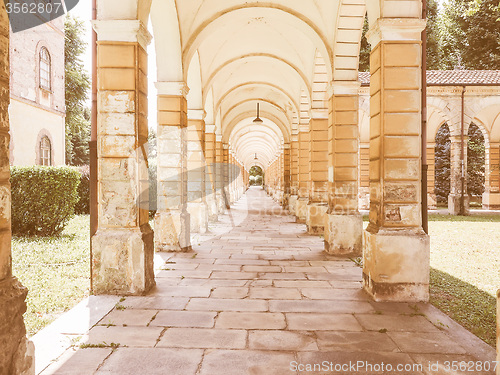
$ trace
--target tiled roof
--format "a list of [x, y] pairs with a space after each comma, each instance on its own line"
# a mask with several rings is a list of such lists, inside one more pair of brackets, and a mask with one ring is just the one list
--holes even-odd
[[[437, 70], [427, 70], [427, 81], [428, 85], [436, 86], [443, 85], [455, 85], [459, 86], [476, 85], [500, 85], [500, 70], [445, 70], [441, 71]], [[359, 80], [363, 86], [370, 84], [370, 72], [359, 72]]]

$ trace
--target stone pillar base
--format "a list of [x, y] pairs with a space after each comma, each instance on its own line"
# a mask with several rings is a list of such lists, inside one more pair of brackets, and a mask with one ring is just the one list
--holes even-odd
[[296, 207], [298, 196], [296, 195], [290, 195], [290, 196], [288, 199], [288, 209], [291, 213], [295, 213], [296, 209]]
[[218, 208], [216, 198], [214, 194], [210, 194], [212, 195], [207, 195], [206, 199], [207, 201], [208, 216], [208, 220], [211, 222], [217, 222], [218, 220]]
[[23, 315], [26, 310], [26, 305], [25, 301], [28, 291], [15, 277], [10, 277], [0, 281], [0, 341], [1, 345], [0, 356], [0, 373], [5, 374], [35, 375], [34, 356], [34, 344], [26, 338], [26, 331], [23, 319]]
[[218, 214], [224, 214], [226, 207], [224, 197], [222, 193], [218, 193], [217, 196], [216, 201], [218, 212]]
[[297, 223], [305, 224], [306, 223], [307, 211], [308, 198], [298, 198], [297, 202], [296, 203], [296, 208], [295, 212], [296, 220]]
[[94, 294], [139, 295], [146, 293], [155, 285], [154, 272], [154, 235], [148, 223], [139, 228], [99, 230], [92, 239], [92, 288]]
[[432, 193], [428, 193], [427, 197], [428, 201], [428, 209], [437, 209], [437, 199], [436, 194]]
[[306, 208], [306, 223], [309, 234], [323, 234], [324, 232], [325, 219], [326, 213], [328, 209], [328, 204], [319, 202], [309, 202]]
[[368, 231], [363, 231], [364, 253], [363, 276], [364, 289], [377, 301], [408, 302], [427, 302], [429, 298], [430, 246], [429, 236], [422, 232], [417, 232], [410, 230], [398, 230], [393, 231], [380, 229], [376, 234]]
[[189, 202], [187, 205], [187, 211], [190, 216], [190, 231], [193, 233], [206, 233], [208, 229], [208, 212], [206, 203], [202, 202]]
[[325, 217], [325, 228], [324, 232], [325, 244], [325, 251], [330, 254], [335, 255], [357, 257], [362, 256], [363, 219], [361, 214], [357, 213], [353, 214], [348, 214], [344, 215], [340, 214], [327, 214]]
[[278, 190], [276, 194], [276, 201], [281, 205], [283, 204], [284, 194], [282, 190]]
[[155, 216], [155, 245], [156, 251], [163, 252], [187, 252], [192, 250], [190, 239], [190, 215], [186, 212], [182, 214], [180, 211], [176, 212], [158, 212]]
[[283, 197], [282, 206], [283, 208], [288, 209], [288, 203], [290, 198], [290, 194], [286, 193], [284, 193]]
[[[455, 195], [449, 194], [448, 199], [448, 210], [450, 215], [458, 215], [460, 212], [460, 206], [461, 196], [459, 195]], [[465, 215], [469, 215], [469, 199], [468, 195], [464, 195], [464, 203]]]
[[483, 209], [494, 210], [500, 210], [500, 192], [490, 193], [492, 192], [488, 193], [484, 192], [482, 198], [482, 203]]

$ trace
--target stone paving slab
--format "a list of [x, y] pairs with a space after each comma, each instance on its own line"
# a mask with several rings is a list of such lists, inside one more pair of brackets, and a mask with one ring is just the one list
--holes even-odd
[[365, 301], [370, 301], [368, 294], [361, 289], [335, 289], [331, 288], [327, 289], [309, 288], [301, 288], [301, 293], [307, 298], [317, 300], [342, 300]]
[[278, 331], [251, 331], [249, 334], [249, 348], [255, 350], [267, 350], [290, 351], [318, 351], [318, 346], [314, 334], [302, 332]]
[[288, 324], [288, 329], [295, 330], [320, 331], [326, 330], [343, 331], [350, 331], [352, 332], [363, 331], [363, 329], [356, 319], [352, 314], [334, 314], [312, 313], [287, 313], [286, 316]]
[[122, 327], [112, 326], [108, 327], [102, 326], [96, 326], [89, 331], [88, 336], [84, 342], [88, 345], [95, 346], [116, 344], [116, 345], [132, 347], [153, 347], [156, 343], [162, 332], [163, 328], [159, 327]]
[[217, 314], [216, 312], [207, 312], [185, 311], [160, 311], [155, 317], [155, 319], [149, 324], [150, 326], [173, 327], [189, 327], [210, 328], [214, 326], [215, 318]]
[[231, 328], [254, 329], [259, 329], [263, 330], [270, 329], [283, 329], [286, 327], [285, 316], [280, 313], [259, 313], [237, 312], [221, 312], [217, 320], [216, 328]]
[[301, 299], [302, 295], [298, 289], [288, 288], [281, 288], [263, 287], [261, 288], [255, 287], [251, 288], [249, 298], [256, 299], [281, 299], [290, 300]]
[[152, 320], [158, 312], [158, 310], [144, 310], [140, 309], [122, 310], [117, 310], [115, 309], [103, 318], [98, 324], [101, 325], [114, 325], [118, 326], [122, 325], [131, 326], [147, 326]]
[[196, 298], [192, 298], [187, 306], [187, 310], [210, 311], [268, 311], [268, 302], [263, 300], [254, 300], [234, 299]]
[[289, 375], [295, 373], [290, 371], [290, 363], [295, 360], [294, 354], [288, 352], [270, 351], [234, 350], [216, 350], [209, 353], [205, 354], [201, 368], [200, 375], [236, 374], [241, 375], [263, 375], [267, 374], [274, 375]]
[[373, 312], [373, 307], [367, 302], [351, 301], [343, 300], [339, 301], [309, 300], [274, 300], [269, 302], [269, 311], [274, 312], [307, 312], [330, 313], [339, 314], [337, 313], [369, 312]]
[[186, 328], [169, 328], [165, 333], [157, 345], [157, 347], [197, 348], [228, 349], [244, 349], [246, 345], [247, 333], [245, 330], [226, 329], [208, 329]]
[[93, 375], [101, 364], [112, 354], [112, 348], [89, 348], [82, 350], [69, 350], [63, 354], [59, 360], [50, 366], [40, 374], [45, 375], [59, 374], [57, 375]]
[[101, 368], [96, 373], [96, 375], [112, 374], [129, 375], [150, 375], [183, 374], [187, 375], [196, 373], [198, 366], [202, 359], [203, 351], [195, 349], [136, 348], [119, 348], [106, 360]]
[[427, 353], [466, 354], [466, 350], [444, 333], [440, 332], [388, 332], [388, 334], [396, 343], [402, 351], [409, 353]]
[[369, 331], [378, 331], [382, 329], [392, 332], [392, 331], [405, 332], [432, 332], [434, 333], [439, 332], [439, 329], [422, 316], [400, 315], [392, 316], [388, 319], [386, 316], [373, 314], [356, 314], [355, 316], [364, 328]]
[[374, 332], [341, 332], [338, 330], [332, 331], [317, 331], [318, 345], [321, 351], [349, 351], [378, 352], [398, 352], [400, 351], [397, 345], [386, 333]]
[[249, 292], [249, 288], [247, 287], [215, 287], [211, 294], [212, 299], [213, 298], [224, 298], [233, 299], [244, 298], [248, 296]]

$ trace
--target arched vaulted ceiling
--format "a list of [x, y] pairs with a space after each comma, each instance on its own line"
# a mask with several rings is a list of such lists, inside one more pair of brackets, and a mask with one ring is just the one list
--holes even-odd
[[[312, 106], [324, 97], [316, 89], [333, 80], [356, 80], [360, 38], [366, 8], [364, 0], [270, 0], [264, 1], [228, 0], [121, 0], [140, 4], [135, 9], [145, 9], [151, 1], [151, 17], [155, 41], [159, 81], [190, 82], [190, 98], [195, 98], [198, 106], [200, 97], [209, 122], [214, 122], [225, 142], [229, 142], [238, 159], [248, 168], [256, 152], [265, 161], [271, 161], [291, 139], [292, 128], [307, 123]], [[380, 16], [390, 16], [393, 8], [389, 0], [371, 0], [368, 8], [370, 23]], [[261, 117], [265, 120], [263, 125], [253, 125], [257, 103], [261, 103]], [[319, 86], [316, 80], [319, 55], [321, 59], [323, 81]], [[404, 0], [408, 7], [414, 7], [421, 0]], [[194, 108], [194, 103], [188, 104], [189, 108]], [[113, 3], [119, 0], [108, 0]]]

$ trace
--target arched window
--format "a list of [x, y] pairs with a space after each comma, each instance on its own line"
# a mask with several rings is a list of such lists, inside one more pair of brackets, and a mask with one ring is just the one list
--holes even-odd
[[46, 166], [50, 166], [51, 164], [51, 154], [52, 152], [50, 139], [46, 136], [44, 136], [41, 140], [39, 145], [40, 149], [40, 165]]
[[51, 60], [50, 55], [46, 47], [42, 47], [40, 51], [39, 69], [40, 81], [40, 88], [51, 91]]

